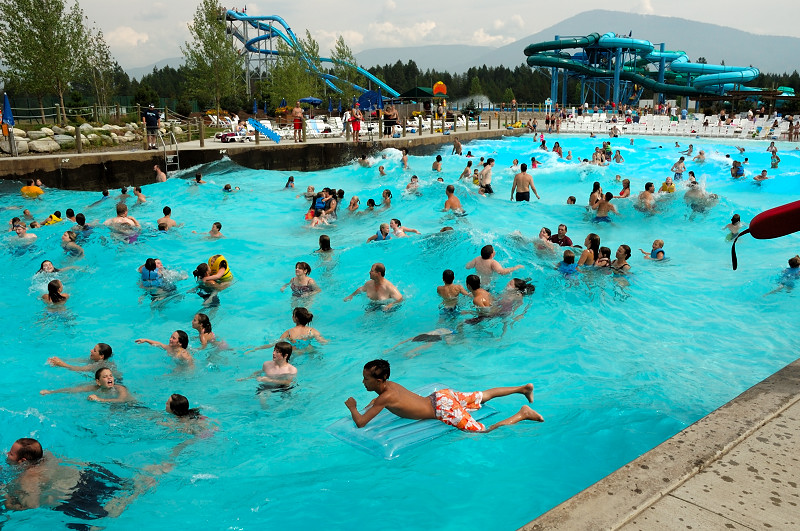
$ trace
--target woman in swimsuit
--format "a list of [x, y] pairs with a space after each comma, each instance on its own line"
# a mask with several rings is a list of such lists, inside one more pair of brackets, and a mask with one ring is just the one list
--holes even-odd
[[198, 331], [201, 345], [201, 349], [205, 348], [209, 342], [214, 343], [216, 339], [215, 335], [212, 331], [212, 326], [209, 317], [205, 314], [201, 313], [197, 313], [192, 320], [192, 328]]
[[622, 156], [620, 152], [620, 150], [616, 150], [613, 160], [617, 163], [622, 163], [624, 162], [624, 158]]
[[358, 210], [360, 205], [360, 200], [358, 196], [353, 196], [349, 202], [348, 211], [353, 212]]
[[314, 280], [308, 276], [311, 272], [311, 268], [309, 264], [301, 261], [296, 263], [295, 270], [295, 277], [292, 278], [289, 283], [285, 284], [280, 291], [284, 292], [287, 287], [291, 287], [292, 292], [294, 296], [301, 296], [314, 293], [320, 291], [320, 289]]
[[630, 196], [630, 180], [628, 179], [623, 179], [622, 182], [623, 187], [620, 193], [617, 197], [620, 198], [626, 198]]
[[391, 202], [392, 194], [390, 190], [386, 189], [382, 191], [382, 200], [381, 207], [386, 208], [392, 207], [391, 206]]
[[287, 330], [280, 336], [280, 340], [283, 340], [295, 343], [299, 341], [309, 341], [314, 338], [321, 343], [328, 343], [328, 340], [321, 335], [318, 331], [309, 325], [313, 319], [313, 314], [303, 307], [297, 307], [292, 311], [292, 316], [295, 326]]
[[69, 297], [69, 294], [62, 294], [63, 286], [60, 280], [56, 280], [49, 281], [48, 286], [48, 294], [43, 294], [41, 298], [46, 302], [52, 304], [64, 304]]
[[604, 196], [602, 189], [599, 182], [593, 182], [593, 189], [589, 199], [589, 205], [592, 210], [596, 210], [599, 202]]
[[610, 267], [614, 270], [618, 272], [626, 272], [630, 270], [630, 266], [626, 260], [631, 257], [631, 249], [628, 245], [624, 245], [624, 244], [619, 246], [616, 252], [616, 256], [614, 260], [610, 263]]
[[159, 347], [163, 349], [178, 362], [183, 363], [189, 366], [193, 366], [194, 362], [193, 358], [187, 349], [189, 340], [188, 335], [185, 331], [177, 330], [170, 337], [167, 344], [144, 338], [135, 340], [136, 344], [141, 344], [145, 343], [150, 345]]
[[590, 266], [594, 265], [596, 260], [599, 255], [600, 237], [594, 233], [590, 233], [585, 240], [585, 248], [580, 257], [577, 266]]

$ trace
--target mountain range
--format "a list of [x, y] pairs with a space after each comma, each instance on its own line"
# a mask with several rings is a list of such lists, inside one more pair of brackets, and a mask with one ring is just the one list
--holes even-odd
[[[510, 44], [500, 47], [464, 45], [438, 45], [392, 48], [377, 48], [365, 50], [355, 54], [358, 63], [364, 68], [413, 60], [422, 71], [433, 69], [461, 74], [471, 67], [503, 65], [512, 68], [525, 63], [524, 48], [531, 43], [553, 40], [555, 36], [582, 36], [595, 32], [600, 33], [613, 32], [658, 44], [664, 41], [666, 50], [684, 50], [693, 62], [703, 56], [709, 64], [724, 64], [738, 66], [755, 66], [765, 73], [789, 73], [800, 68], [797, 52], [800, 48], [800, 38], [781, 36], [758, 35], [727, 27], [679, 18], [604, 10], [592, 10], [575, 15], [537, 33], [521, 38]], [[183, 63], [183, 57], [165, 59], [145, 67], [128, 69], [129, 76], [139, 79], [156, 68], [168, 65], [176, 68]]]

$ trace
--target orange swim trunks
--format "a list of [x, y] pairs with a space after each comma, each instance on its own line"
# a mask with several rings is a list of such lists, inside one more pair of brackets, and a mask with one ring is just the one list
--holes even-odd
[[443, 422], [461, 430], [470, 431], [481, 431], [485, 430], [484, 425], [474, 420], [468, 410], [477, 410], [481, 408], [482, 394], [480, 391], [468, 393], [464, 393], [448, 389], [444, 389], [439, 391], [434, 392], [430, 397], [437, 418]]

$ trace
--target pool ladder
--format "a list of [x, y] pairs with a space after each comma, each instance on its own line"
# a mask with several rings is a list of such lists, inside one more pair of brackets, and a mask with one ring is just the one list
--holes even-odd
[[[168, 133], [169, 146], [165, 139], [165, 135], [161, 135], [160, 131], [158, 136], [161, 142], [165, 164], [165, 174], [169, 177], [170, 172], [180, 170], [179, 150], [177, 141], [173, 131], [171, 129]], [[168, 153], [168, 146], [171, 152], [174, 144], [174, 153]]]

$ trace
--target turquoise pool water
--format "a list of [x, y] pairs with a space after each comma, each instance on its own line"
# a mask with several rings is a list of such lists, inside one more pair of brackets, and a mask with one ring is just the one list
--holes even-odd
[[[615, 200], [622, 215], [611, 225], [592, 224], [585, 210], [593, 180], [617, 194], [616, 173], [631, 180], [635, 195], [647, 180], [661, 184], [679, 155], [670, 138], [611, 139], [627, 160], [602, 169], [559, 161], [528, 137], [468, 143], [464, 149], [496, 160], [493, 198], [478, 197], [468, 185], [455, 184], [467, 216], [441, 213], [445, 189], [430, 169], [434, 156], [411, 156], [411, 172], [401, 170], [398, 151], [390, 150], [368, 170], [355, 165], [315, 173], [252, 171], [225, 161], [203, 168], [208, 185], [192, 186], [193, 168], [182, 178], [144, 187], [147, 203], [130, 207], [145, 229], [136, 244], [120, 243], [101, 226], [83, 244], [87, 256], [74, 261], [58, 245], [67, 223], [41, 228], [35, 245], [21, 250], [10, 232], [3, 239], [6, 262], [2, 308], [6, 332], [0, 387], [0, 418], [6, 450], [17, 437], [34, 436], [58, 456], [102, 465], [128, 479], [152, 464], [166, 461], [173, 448], [187, 438], [163, 411], [168, 395], [181, 392], [219, 426], [213, 437], [198, 439], [177, 457], [174, 468], [109, 524], [113, 529], [139, 529], [143, 523], [215, 529], [248, 529], [296, 525], [344, 530], [363, 525], [368, 518], [389, 529], [515, 529], [653, 447], [796, 358], [796, 292], [768, 295], [789, 258], [800, 252], [799, 235], [766, 241], [746, 237], [738, 244], [739, 271], [732, 271], [724, 227], [735, 211], [746, 221], [761, 211], [799, 198], [800, 152], [779, 143], [782, 163], [762, 185], [730, 179], [725, 153], [737, 154], [733, 146], [696, 139], [691, 143], [710, 154], [706, 164], [686, 164], [721, 202], [706, 213], [692, 215], [679, 192], [659, 202], [659, 215], [649, 217], [635, 210], [631, 201]], [[392, 379], [412, 389], [437, 381], [465, 391], [532, 381], [536, 387], [535, 409], [545, 417], [545, 424], [525, 423], [481, 436], [452, 432], [387, 462], [331, 438], [324, 428], [348, 413], [343, 401], [353, 395], [363, 407], [372, 397], [361, 387], [362, 364], [379, 356], [392, 362]], [[537, 288], [514, 317], [459, 326], [469, 315], [448, 318], [440, 313], [436, 291], [443, 268], [453, 269], [462, 284], [467, 273], [463, 266], [490, 242], [503, 265], [524, 264], [517, 277], [531, 277]], [[593, 231], [613, 250], [624, 242], [635, 250], [627, 278], [589, 271], [572, 282], [552, 269], [559, 257], [535, 253], [530, 242], [544, 225], [554, 230], [563, 222], [576, 244]], [[255, 381], [236, 382], [259, 368], [271, 351], [242, 352], [276, 338], [292, 325], [291, 309], [304, 304], [315, 314], [313, 325], [332, 342], [292, 359], [300, 374], [291, 391], [256, 395]], [[143, 408], [120, 408], [86, 401], [86, 394], [40, 396], [37, 391], [88, 383], [89, 376], [46, 365], [49, 355], [83, 362], [96, 342], [110, 343], [125, 384]], [[360, 197], [362, 206], [388, 188], [394, 195], [390, 210], [353, 216], [342, 209], [337, 223], [318, 231], [302, 220], [308, 204], [295, 196], [308, 186], [341, 188]], [[27, 206], [39, 221], [56, 209], [84, 212], [92, 223], [112, 216], [114, 200], [87, 209], [101, 194], [49, 190], [40, 201], [23, 201], [13, 183], [2, 183], [0, 201], [6, 221]], [[364, 297], [341, 301], [366, 280], [373, 262], [381, 262], [407, 300], [394, 312], [367, 311]], [[217, 252], [227, 256], [236, 280], [210, 309], [193, 290], [192, 270]], [[153, 302], [138, 285], [136, 269], [149, 257], [159, 257], [170, 270], [188, 275], [165, 300]], [[511, 159], [527, 161], [534, 155], [544, 164], [532, 173], [542, 201], [510, 203]], [[181, 371], [161, 349], [133, 343], [140, 336], [165, 342], [176, 328], [188, 331], [197, 368]], [[60, 312], [49, 309], [39, 299], [49, 279], [35, 274], [44, 259], [78, 268], [58, 274], [71, 298]], [[301, 302], [280, 290], [300, 260], [309, 262], [322, 292]], [[402, 340], [442, 326], [458, 330], [450, 344], [438, 343], [414, 358], [406, 357], [415, 344], [391, 348]], [[8, 514], [9, 525], [49, 529], [73, 520], [58, 512], [43, 509]], [[208, 312], [217, 335], [231, 350], [201, 349], [190, 322], [197, 311]], [[406, 239], [365, 244], [381, 223], [396, 218], [423, 233]], [[563, 135], [549, 138], [585, 158], [602, 139]], [[766, 144], [747, 142], [748, 174], [770, 167]], [[466, 161], [442, 147], [444, 184], [455, 183]], [[649, 250], [655, 238], [665, 239], [666, 263], [645, 262], [637, 248]], [[165, 204], [183, 226], [162, 235], [154, 227]], [[517, 411], [523, 402], [519, 395], [491, 402], [505, 417]], [[335, 251], [330, 258], [312, 254], [320, 234], [330, 234]], [[213, 242], [201, 236], [217, 220], [227, 238]], [[403, 193], [412, 172], [421, 178], [420, 196]], [[241, 188], [239, 193], [222, 194], [225, 182]], [[295, 176], [296, 190], [283, 189], [288, 176]], [[378, 177], [377, 165], [385, 164], [388, 176]], [[577, 196], [578, 205], [565, 205], [568, 195]], [[438, 235], [445, 224], [456, 231]]]

